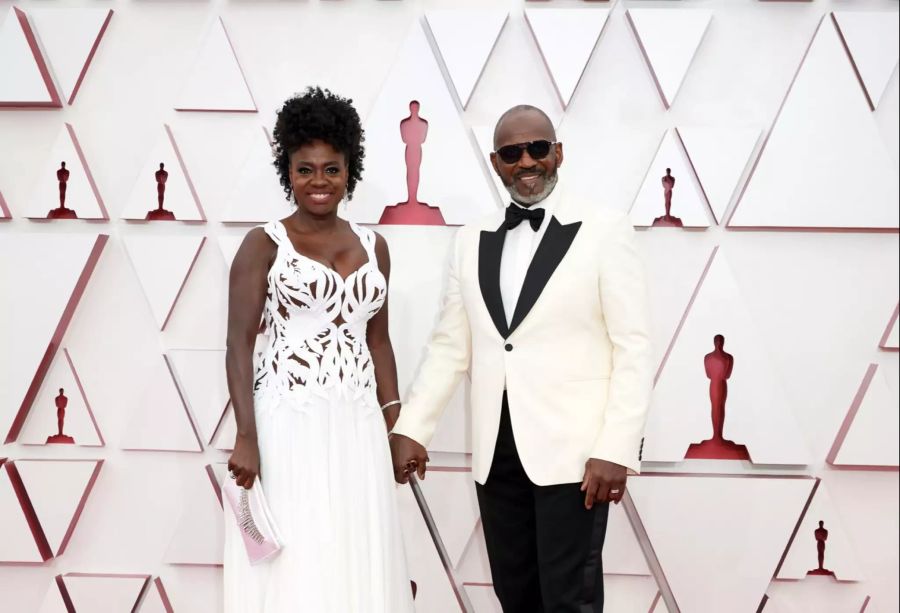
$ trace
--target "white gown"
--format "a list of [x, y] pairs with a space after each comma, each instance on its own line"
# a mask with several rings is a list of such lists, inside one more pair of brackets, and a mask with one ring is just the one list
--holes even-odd
[[350, 224], [368, 254], [368, 262], [343, 280], [337, 272], [296, 252], [281, 221], [262, 226], [277, 246], [277, 254], [269, 272], [264, 316], [270, 342], [255, 366], [254, 401], [264, 491], [285, 545], [278, 557], [250, 567], [235, 521], [226, 507], [224, 566], [224, 613], [412, 613], [414, 609], [396, 503], [392, 466], [385, 426], [375, 391], [374, 368], [366, 342], [367, 321], [382, 307], [386, 296], [386, 281], [376, 265], [375, 236], [370, 230]]

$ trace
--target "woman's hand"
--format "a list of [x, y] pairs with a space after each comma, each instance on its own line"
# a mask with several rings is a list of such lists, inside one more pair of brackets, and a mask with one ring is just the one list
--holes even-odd
[[239, 435], [236, 438], [234, 450], [228, 462], [228, 469], [234, 477], [238, 486], [251, 489], [255, 481], [259, 475], [260, 465], [260, 461], [258, 445], [256, 437], [246, 437]]

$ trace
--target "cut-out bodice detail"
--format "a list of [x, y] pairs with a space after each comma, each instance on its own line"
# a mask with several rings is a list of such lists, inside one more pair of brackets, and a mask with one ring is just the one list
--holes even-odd
[[386, 280], [379, 270], [375, 250], [375, 233], [350, 223], [366, 252], [368, 261], [344, 278], [335, 270], [296, 251], [283, 224], [278, 220], [261, 226], [277, 246], [277, 253], [268, 273], [268, 286], [264, 312], [264, 320], [269, 343], [257, 362], [254, 380], [254, 395], [292, 396], [299, 400], [312, 395], [324, 396], [336, 390], [349, 399], [375, 393], [374, 367], [366, 340], [367, 323], [383, 306], [386, 296]]

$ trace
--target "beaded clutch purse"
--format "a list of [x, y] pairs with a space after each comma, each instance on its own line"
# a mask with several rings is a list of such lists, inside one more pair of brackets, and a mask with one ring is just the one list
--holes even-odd
[[231, 509], [244, 543], [251, 564], [257, 564], [278, 554], [282, 548], [282, 541], [265, 499], [260, 480], [256, 481], [252, 489], [248, 490], [237, 485], [236, 480], [232, 477], [225, 480], [223, 487], [223, 497]]

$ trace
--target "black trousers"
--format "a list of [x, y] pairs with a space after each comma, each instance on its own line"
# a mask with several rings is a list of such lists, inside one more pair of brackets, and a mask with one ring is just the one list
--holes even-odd
[[485, 484], [476, 487], [495, 591], [505, 613], [603, 613], [602, 547], [605, 537], [609, 509], [607, 504], [595, 504], [591, 511], [584, 509], [584, 495], [580, 490], [581, 482], [538, 487], [529, 480], [519, 459], [511, 425], [507, 396], [504, 392], [500, 426], [491, 470]]

